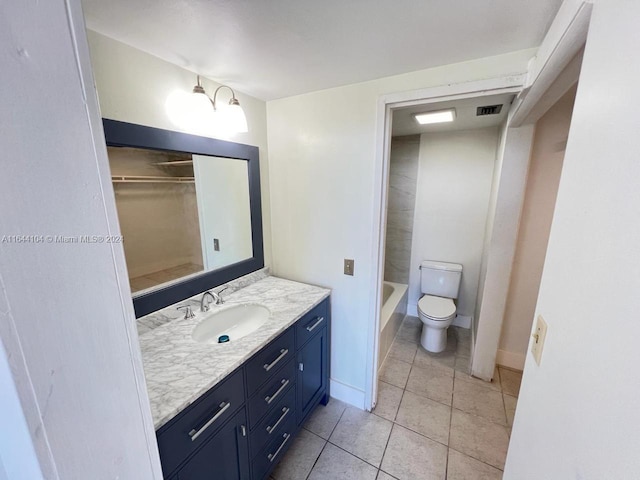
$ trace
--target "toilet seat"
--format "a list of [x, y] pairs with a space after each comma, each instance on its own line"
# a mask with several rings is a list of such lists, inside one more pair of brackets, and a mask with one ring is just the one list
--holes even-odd
[[424, 295], [418, 302], [418, 307], [419, 313], [433, 320], [446, 320], [456, 313], [456, 307], [452, 299], [428, 295]]

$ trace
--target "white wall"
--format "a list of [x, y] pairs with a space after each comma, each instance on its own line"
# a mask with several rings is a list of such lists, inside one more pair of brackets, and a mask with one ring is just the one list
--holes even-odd
[[31, 439], [30, 434], [15, 386], [5, 350], [0, 342], [0, 395], [0, 437], [0, 480], [37, 480], [43, 478], [38, 461]]
[[549, 479], [636, 479], [640, 470], [640, 423], [638, 367], [640, 360], [638, 313], [640, 309], [640, 208], [639, 115], [640, 93], [637, 80], [640, 76], [640, 59], [637, 54], [640, 37], [637, 20], [640, 15], [640, 3], [634, 0], [594, 3], [588, 36], [536, 310], [549, 324], [540, 367], [528, 353], [504, 475], [506, 480]]
[[[91, 52], [91, 59], [100, 102], [101, 115], [106, 118], [171, 130], [180, 130], [168, 117], [165, 107], [166, 98], [176, 90], [191, 91], [197, 80], [194, 73], [129, 46], [92, 31], [87, 31]], [[271, 225], [270, 214], [266, 111], [266, 105], [263, 101], [236, 91], [236, 95], [246, 114], [249, 133], [240, 133], [223, 139], [259, 147], [265, 264], [271, 266]], [[208, 94], [212, 95], [219, 84], [204, 77], [201, 82]], [[225, 96], [228, 89], [220, 90], [222, 100], [229, 100]]]
[[537, 122], [533, 142], [525, 195], [508, 295], [505, 310], [497, 359], [498, 364], [522, 370], [523, 366], [534, 314], [555, 204], [575, 96], [575, 87], [568, 92]]
[[[275, 274], [332, 288], [333, 327], [332, 332], [332, 393], [360, 406], [364, 405], [367, 356], [367, 333], [375, 321], [369, 316], [371, 302], [375, 301], [371, 287], [372, 260], [378, 256], [373, 250], [373, 208], [377, 102], [380, 95], [442, 85], [523, 73], [533, 52], [528, 50], [505, 55], [456, 64], [268, 102], [269, 144], [272, 218], [273, 266]], [[355, 258], [355, 276], [345, 276], [342, 272], [344, 258]]]
[[[0, 143], [4, 152], [0, 158], [0, 235], [44, 235], [43, 242], [0, 242], [0, 335], [43, 475], [46, 479], [162, 479], [151, 414], [148, 404], [122, 246], [106, 243], [85, 244], [50, 243], [45, 236], [118, 235], [114, 196], [110, 187], [108, 162], [93, 83], [80, 2], [29, 2], [10, 0], [2, 2], [0, 20], [0, 62], [4, 84], [0, 92]], [[2, 435], [19, 435], [15, 428], [7, 432], [2, 424]]]
[[463, 275], [457, 305], [457, 314], [470, 317], [474, 314], [487, 213], [498, 140], [498, 128], [423, 134], [421, 138], [417, 187], [416, 210], [414, 220], [410, 267], [409, 300], [411, 311], [415, 313], [418, 300], [421, 296], [421, 273], [418, 267], [423, 260], [435, 260], [463, 264]]

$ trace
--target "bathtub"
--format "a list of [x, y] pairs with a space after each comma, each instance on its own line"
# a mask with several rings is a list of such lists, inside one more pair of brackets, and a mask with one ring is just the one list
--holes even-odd
[[378, 361], [378, 369], [386, 357], [399, 328], [407, 312], [408, 294], [408, 285], [390, 282], [383, 282], [382, 303], [380, 322], [379, 352]]

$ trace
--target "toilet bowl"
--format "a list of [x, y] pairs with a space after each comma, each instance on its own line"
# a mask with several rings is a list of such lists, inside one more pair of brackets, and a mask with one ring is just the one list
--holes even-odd
[[446, 348], [447, 342], [447, 329], [452, 323], [456, 316], [456, 306], [452, 299], [430, 295], [425, 295], [418, 301], [418, 311], [419, 317], [423, 325], [421, 337], [421, 344], [427, 351], [435, 353], [441, 352]]

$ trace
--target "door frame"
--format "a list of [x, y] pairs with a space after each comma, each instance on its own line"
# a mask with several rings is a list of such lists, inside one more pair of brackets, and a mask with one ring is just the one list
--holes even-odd
[[370, 303], [370, 316], [374, 321], [370, 322], [367, 334], [367, 374], [365, 386], [365, 409], [370, 411], [375, 407], [377, 392], [378, 357], [382, 286], [384, 271], [389, 170], [392, 121], [393, 111], [399, 108], [417, 105], [421, 105], [493, 95], [521, 92], [526, 79], [526, 74], [504, 76], [452, 85], [446, 85], [411, 91], [384, 95], [379, 97], [377, 106], [376, 153], [374, 178], [373, 223], [372, 233], [373, 243], [371, 262], [373, 266], [370, 280], [371, 284], [370, 288], [372, 299]]
[[[535, 123], [545, 112], [539, 108], [540, 100], [584, 46], [586, 41], [592, 8], [592, 0], [565, 0], [561, 6], [535, 56], [531, 61], [526, 74], [506, 76], [459, 84], [447, 85], [379, 96], [377, 107], [375, 159], [371, 262], [373, 266], [370, 279], [370, 321], [367, 333], [367, 358], [365, 388], [365, 409], [371, 411], [375, 406], [377, 395], [377, 374], [382, 285], [384, 268], [384, 252], [386, 233], [386, 210], [388, 190], [390, 144], [393, 110], [402, 107], [497, 94], [515, 92], [519, 93], [511, 109], [505, 130]], [[482, 378], [487, 377], [486, 372], [493, 372], [502, 322], [502, 314], [490, 326], [490, 341], [479, 350], [475, 349], [472, 372]], [[499, 272], [503, 285], [512, 272], [510, 267]], [[478, 329], [485, 327], [479, 323]]]

